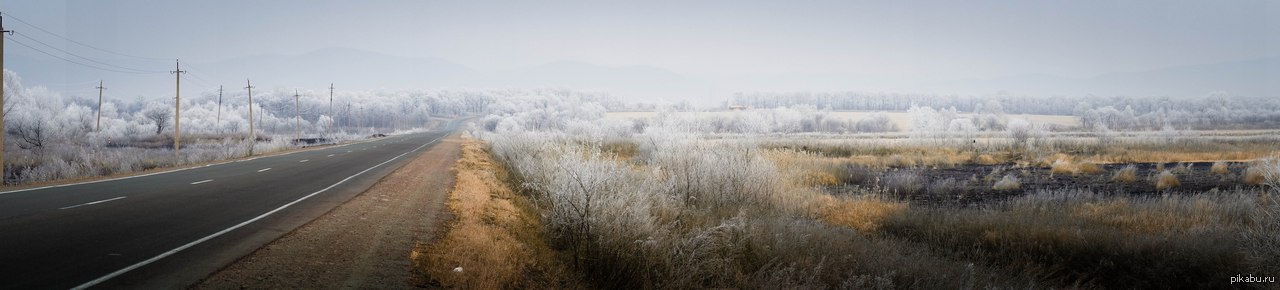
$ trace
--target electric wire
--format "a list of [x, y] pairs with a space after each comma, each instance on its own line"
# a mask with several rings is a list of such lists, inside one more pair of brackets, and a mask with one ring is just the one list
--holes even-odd
[[21, 36], [25, 38], [53, 49], [64, 53], [68, 55], [76, 57], [95, 63], [111, 67], [118, 69], [135, 71], [139, 72], [154, 73], [161, 73], [161, 71], [158, 71], [141, 69], [125, 67], [112, 64], [86, 57], [70, 52], [49, 44], [38, 40], [27, 35], [22, 33], [15, 33], [16, 35]]
[[0, 12], [0, 15], [6, 16], [26, 25], [38, 30], [68, 41], [85, 47], [104, 52], [116, 55], [128, 57], [145, 60], [160, 61], [167, 61], [167, 58], [155, 58], [138, 56], [115, 52], [80, 42], [42, 28], [39, 26], [25, 21], [18, 17], [14, 16], [10, 13]]
[[100, 70], [120, 73], [135, 74], [159, 74], [154, 72], [145, 72], [125, 71], [101, 67], [83, 63], [79, 62], [56, 55], [23, 43], [23, 42], [11, 37], [10, 36], [8, 40], [20, 45], [44, 54], [49, 56], [55, 58], [71, 63], [76, 64], [83, 66]]

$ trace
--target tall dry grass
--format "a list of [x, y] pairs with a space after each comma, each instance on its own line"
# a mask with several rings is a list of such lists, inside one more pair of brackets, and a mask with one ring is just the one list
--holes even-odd
[[[900, 210], [902, 205], [869, 200], [837, 199], [811, 188], [824, 182], [797, 181], [803, 176], [844, 166], [787, 159], [796, 156], [763, 149], [746, 142], [708, 142], [683, 138], [642, 138], [634, 160], [624, 161], [591, 142], [566, 141], [543, 135], [511, 133], [485, 136], [495, 153], [520, 181], [539, 210], [551, 244], [566, 263], [589, 279], [594, 288], [841, 288], [886, 287], [923, 288], [971, 288], [979, 286], [1024, 287], [1038, 285], [1030, 281], [1003, 276], [983, 266], [936, 257], [932, 252], [897, 240], [871, 237], [857, 229], [873, 230], [879, 220]], [[818, 169], [790, 170], [814, 164]], [[881, 206], [880, 212], [866, 211]]]
[[1132, 183], [1137, 181], [1137, 167], [1131, 164], [1122, 168], [1115, 173], [1112, 178], [1112, 181], [1126, 183]]
[[1240, 233], [1252, 233], [1252, 237], [1264, 240], [1279, 233], [1275, 228], [1257, 229], [1255, 219], [1264, 211], [1257, 207], [1257, 195], [1253, 191], [1224, 194], [1143, 198], [1115, 197], [1083, 191], [1041, 192], [988, 209], [939, 209], [913, 208], [885, 219], [881, 228], [885, 234], [920, 243], [955, 258], [981, 261], [1025, 276], [1040, 277], [1053, 284], [1109, 288], [1156, 288], [1177, 285], [1192, 287], [1221, 287], [1224, 278], [1239, 272], [1249, 272], [1271, 267], [1265, 262], [1247, 261], [1245, 252], [1263, 243], [1248, 244], [1239, 241]]
[[1168, 170], [1164, 170], [1157, 174], [1154, 178], [1153, 182], [1156, 190], [1164, 190], [1169, 189], [1180, 186], [1181, 184], [1177, 176], [1172, 173]]

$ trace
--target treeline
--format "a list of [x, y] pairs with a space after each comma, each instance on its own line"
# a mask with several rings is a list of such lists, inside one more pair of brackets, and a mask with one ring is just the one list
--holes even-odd
[[1263, 129], [1280, 128], [1280, 98], [1233, 96], [1223, 93], [1213, 93], [1201, 98], [1133, 97], [1120, 96], [1110, 97], [1089, 96], [1081, 97], [1030, 97], [1005, 95], [979, 96], [884, 93], [831, 92], [826, 93], [797, 92], [793, 93], [738, 93], [725, 105], [740, 105], [758, 108], [772, 108], [808, 105], [836, 110], [879, 111], [906, 111], [914, 107], [952, 108], [961, 112], [979, 112], [988, 111], [1021, 114], [1068, 115], [1079, 117], [1084, 129], [1095, 130], [1104, 127], [1119, 130], [1155, 130], [1170, 126], [1182, 129]]
[[[291, 141], [300, 129], [303, 138], [320, 138], [336, 141], [364, 138], [372, 134], [420, 129], [446, 118], [519, 110], [527, 103], [515, 104], [500, 100], [514, 98], [536, 103], [541, 98], [561, 99], [579, 95], [585, 100], [600, 102], [611, 100], [606, 96], [588, 96], [565, 90], [460, 89], [456, 90], [336, 91], [330, 108], [329, 91], [297, 91], [302, 96], [296, 99], [292, 89], [254, 90], [254, 104], [249, 103], [247, 92], [224, 91], [220, 106], [217, 92], [194, 93], [183, 97], [181, 108], [182, 149], [178, 158], [173, 153], [174, 104], [171, 96], [122, 100], [108, 96], [101, 105], [100, 122], [97, 96], [67, 96], [40, 86], [26, 87], [15, 73], [5, 70], [4, 95], [5, 147], [4, 182], [10, 184], [107, 175], [192, 163], [226, 159], [281, 150], [297, 146]], [[253, 111], [257, 140], [248, 139], [250, 107]]]

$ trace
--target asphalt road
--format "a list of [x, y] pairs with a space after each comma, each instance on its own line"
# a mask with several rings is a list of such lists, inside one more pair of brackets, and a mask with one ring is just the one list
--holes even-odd
[[21, 191], [0, 192], [0, 289], [61, 289], [83, 287], [106, 288], [178, 288], [185, 287], [357, 195], [381, 178], [439, 141], [449, 132], [438, 131], [389, 137], [373, 141], [223, 163], [163, 173], [121, 179]]

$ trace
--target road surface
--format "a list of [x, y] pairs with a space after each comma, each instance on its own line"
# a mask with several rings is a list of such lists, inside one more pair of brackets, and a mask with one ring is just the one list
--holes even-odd
[[361, 192], [408, 160], [443, 138], [449, 132], [440, 131], [389, 137], [374, 141], [217, 164], [170, 172], [105, 181], [0, 193], [0, 289], [61, 289], [83, 287], [121, 288], [171, 288], [188, 286], [223, 266], [317, 217]]

